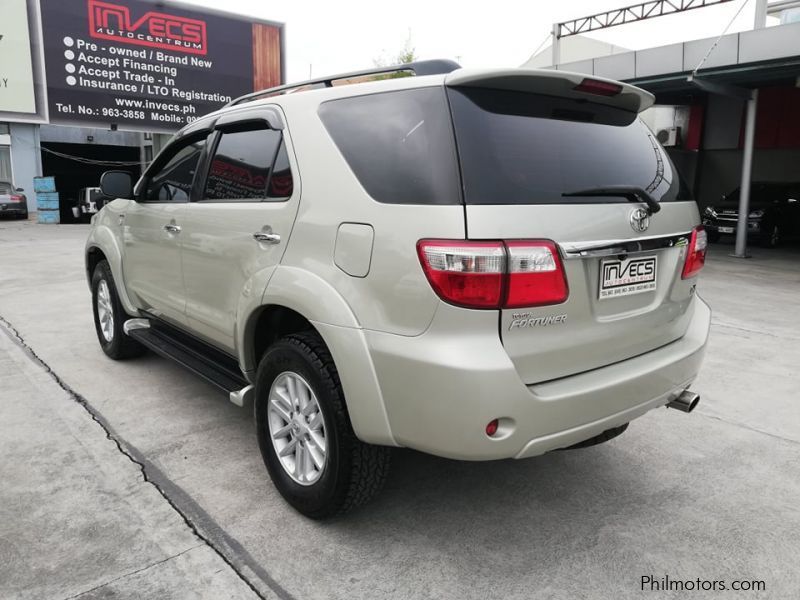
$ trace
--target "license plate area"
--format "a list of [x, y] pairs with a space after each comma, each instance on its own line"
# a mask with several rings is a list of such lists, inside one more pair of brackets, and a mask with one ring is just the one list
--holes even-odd
[[656, 287], [657, 269], [657, 257], [651, 256], [649, 257], [639, 257], [620, 259], [606, 259], [601, 262], [598, 299], [602, 300], [617, 297], [627, 296], [654, 291]]
[[720, 226], [718, 229], [719, 233], [723, 233], [728, 234], [734, 233], [735, 229], [734, 227]]

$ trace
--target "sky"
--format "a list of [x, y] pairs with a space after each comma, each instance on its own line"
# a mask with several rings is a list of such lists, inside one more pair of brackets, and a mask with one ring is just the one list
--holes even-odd
[[[286, 0], [279, 2], [260, 0], [182, 0], [186, 4], [204, 6], [285, 23], [286, 81], [290, 83], [306, 79], [373, 66], [377, 59], [387, 64], [403, 49], [408, 39], [420, 59], [451, 58], [468, 67], [516, 67], [525, 62], [546, 39], [554, 23], [634, 4], [636, 0], [529, 0], [525, 2], [505, 0], [451, 2], [430, 0], [406, 0], [392, 3], [360, 0], [310, 1]], [[694, 39], [711, 38], [720, 35], [744, 1], [746, 5], [728, 32], [753, 29], [756, 0], [733, 0], [722, 4], [594, 32], [590, 36], [630, 49], [639, 49]]]

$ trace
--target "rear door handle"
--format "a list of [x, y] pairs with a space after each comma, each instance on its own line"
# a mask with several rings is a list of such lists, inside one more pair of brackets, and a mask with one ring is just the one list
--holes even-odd
[[164, 225], [163, 229], [167, 232], [171, 234], [179, 234], [181, 231], [181, 227], [177, 225], [173, 224], [166, 224], [168, 225]]
[[275, 233], [257, 232], [253, 234], [253, 238], [260, 243], [273, 244], [279, 244], [281, 240], [281, 236]]

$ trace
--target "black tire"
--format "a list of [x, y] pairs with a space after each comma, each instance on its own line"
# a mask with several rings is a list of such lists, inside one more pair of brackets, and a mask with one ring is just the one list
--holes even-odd
[[[126, 335], [123, 330], [124, 321], [130, 317], [125, 312], [119, 300], [113, 275], [107, 261], [103, 260], [96, 265], [92, 278], [92, 307], [96, 332], [101, 348], [106, 355], [115, 360], [119, 360], [139, 356], [145, 352], [145, 348], [135, 340]], [[110, 339], [106, 338], [101, 327], [98, 305], [98, 291], [103, 281], [107, 287], [113, 318], [113, 325], [110, 329]]]
[[621, 435], [629, 427], [629, 422], [622, 425], [608, 430], [607, 430], [596, 436], [563, 449], [564, 450], [569, 450], [585, 448], [607, 442]]
[[[287, 336], [272, 345], [261, 359], [257, 372], [254, 405], [258, 439], [263, 460], [274, 484], [285, 500], [299, 512], [313, 519], [323, 519], [342, 514], [369, 501], [381, 490], [388, 473], [391, 454], [390, 448], [366, 444], [357, 439], [352, 428], [337, 370], [330, 353], [317, 332], [304, 332]], [[300, 375], [312, 390], [323, 418], [325, 438], [327, 446], [326, 461], [317, 480], [310, 484], [302, 485], [294, 480], [281, 463], [270, 435], [268, 409], [270, 391], [275, 380], [285, 372]]]

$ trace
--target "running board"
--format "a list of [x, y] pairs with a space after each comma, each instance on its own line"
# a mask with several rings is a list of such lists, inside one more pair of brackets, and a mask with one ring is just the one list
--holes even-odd
[[217, 387], [229, 394], [230, 401], [239, 406], [243, 406], [252, 396], [252, 387], [242, 374], [235, 358], [167, 324], [147, 319], [130, 319], [122, 326], [126, 334], [157, 354], [173, 360]]

